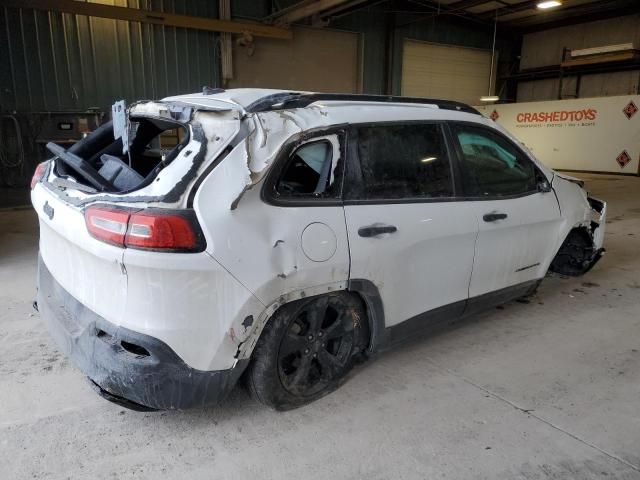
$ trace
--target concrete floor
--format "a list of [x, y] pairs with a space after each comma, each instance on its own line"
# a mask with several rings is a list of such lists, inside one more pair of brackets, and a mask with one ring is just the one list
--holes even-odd
[[254, 403], [243, 390], [237, 389], [222, 407], [183, 412], [135, 413], [111, 404], [94, 395], [82, 376], [53, 346], [37, 314], [32, 311], [37, 243], [36, 215], [28, 211], [0, 211], [0, 477], [8, 479], [39, 478], [144, 478], [235, 479], [239, 478], [370, 479], [593, 479], [597, 478], [640, 479], [640, 179], [612, 176], [586, 176], [588, 189], [609, 202], [608, 253], [592, 272], [580, 279], [547, 278], [531, 303], [513, 303], [474, 318], [460, 326], [396, 350], [362, 366], [340, 390], [306, 408], [279, 414]]

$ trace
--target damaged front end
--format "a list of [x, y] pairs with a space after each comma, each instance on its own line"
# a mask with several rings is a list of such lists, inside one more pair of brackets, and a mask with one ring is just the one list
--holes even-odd
[[580, 276], [590, 271], [606, 251], [603, 247], [605, 225], [606, 221], [606, 203], [588, 195], [587, 199], [590, 209], [591, 219], [583, 225], [573, 228], [566, 237], [549, 268], [551, 272], [569, 276]]

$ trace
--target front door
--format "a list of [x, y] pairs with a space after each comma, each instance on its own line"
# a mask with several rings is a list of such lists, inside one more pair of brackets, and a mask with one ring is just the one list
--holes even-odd
[[441, 123], [406, 123], [354, 127], [349, 134], [349, 155], [344, 187], [346, 219], [351, 258], [350, 279], [366, 279], [372, 281], [379, 291], [383, 305], [386, 327], [393, 326], [409, 319], [416, 320], [418, 324], [429, 321], [429, 315], [420, 315], [425, 312], [446, 313], [450, 319], [462, 313], [467, 298], [478, 226], [475, 214], [464, 202], [456, 202], [450, 156]]
[[544, 175], [520, 148], [496, 130], [474, 124], [454, 123], [451, 128], [460, 160], [459, 165], [463, 194], [469, 207], [475, 213], [479, 226], [479, 231], [469, 293], [471, 299], [493, 292], [495, 303], [500, 303], [499, 291], [504, 293], [505, 298], [512, 296], [510, 290], [541, 278], [545, 275], [554, 252], [561, 220], [558, 203]]

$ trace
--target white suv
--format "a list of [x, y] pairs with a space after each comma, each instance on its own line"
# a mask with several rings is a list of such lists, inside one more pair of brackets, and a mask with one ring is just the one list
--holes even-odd
[[467, 105], [439, 100], [248, 89], [208, 91], [135, 104], [67, 150], [50, 143], [54, 157], [37, 168], [33, 181], [32, 201], [40, 219], [39, 308], [57, 342], [107, 399], [138, 409], [178, 409], [218, 403], [242, 375], [257, 400], [281, 410], [312, 401], [336, 388], [356, 361], [421, 331], [533, 292], [549, 269], [569, 276], [585, 273], [601, 256], [607, 205], [586, 195], [579, 180], [563, 177], [543, 166], [508, 133]]

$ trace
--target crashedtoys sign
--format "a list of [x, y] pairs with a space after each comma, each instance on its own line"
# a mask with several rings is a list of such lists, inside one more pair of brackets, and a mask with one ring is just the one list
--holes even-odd
[[536, 157], [547, 165], [555, 169], [566, 170], [619, 173], [639, 175], [640, 157], [640, 95], [621, 96], [541, 102], [489, 105], [477, 107], [483, 114], [505, 127], [533, 152]]

